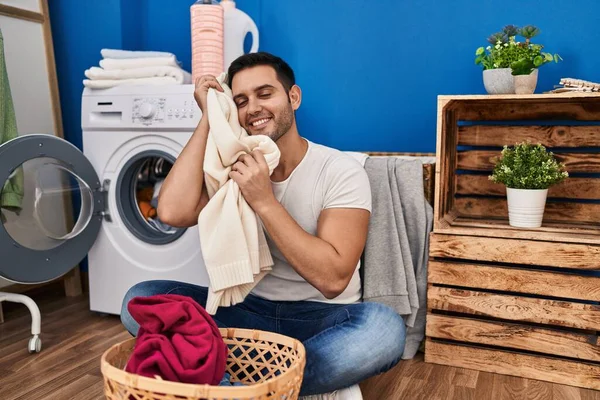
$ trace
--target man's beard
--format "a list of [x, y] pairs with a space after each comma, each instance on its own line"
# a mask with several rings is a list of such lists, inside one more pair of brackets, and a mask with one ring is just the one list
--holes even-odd
[[278, 115], [276, 119], [274, 115], [273, 117], [274, 126], [273, 131], [269, 132], [261, 133], [267, 136], [275, 142], [279, 139], [286, 133], [289, 131], [293, 123], [293, 110], [291, 104], [287, 103], [287, 105], [281, 109], [281, 111]]

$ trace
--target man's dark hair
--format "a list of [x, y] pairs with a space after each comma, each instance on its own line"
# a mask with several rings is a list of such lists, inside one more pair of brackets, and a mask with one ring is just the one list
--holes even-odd
[[259, 52], [255, 53], [249, 53], [239, 57], [230, 64], [228, 71], [228, 85], [230, 88], [235, 74], [245, 69], [262, 65], [271, 66], [276, 72], [278, 80], [283, 86], [287, 94], [295, 82], [295, 76], [292, 69], [283, 59], [266, 52]]

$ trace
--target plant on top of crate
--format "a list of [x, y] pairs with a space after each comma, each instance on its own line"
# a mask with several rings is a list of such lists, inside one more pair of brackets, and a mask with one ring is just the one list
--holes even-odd
[[492, 174], [488, 178], [496, 183], [500, 183], [506, 185], [509, 216], [509, 225], [517, 227], [540, 227], [542, 222], [548, 188], [561, 182], [569, 176], [563, 164], [557, 161], [553, 153], [549, 151], [541, 144], [533, 144], [526, 142], [521, 142], [512, 147], [504, 146], [500, 157], [497, 161]]
[[[548, 53], [543, 51], [544, 45], [532, 43], [531, 40], [541, 32], [537, 27], [530, 25], [521, 28], [514, 25], [506, 25], [503, 30], [488, 37], [489, 46], [485, 47], [479, 47], [476, 51], [475, 64], [483, 66], [483, 77], [484, 85], [488, 93], [492, 94], [505, 93], [529, 94], [534, 92], [537, 84], [538, 68], [545, 64], [562, 60], [561, 55]], [[516, 41], [517, 36], [523, 37], [526, 41]]]

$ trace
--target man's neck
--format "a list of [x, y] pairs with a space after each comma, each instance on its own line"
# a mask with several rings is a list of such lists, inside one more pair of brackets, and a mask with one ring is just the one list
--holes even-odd
[[271, 180], [274, 182], [280, 182], [286, 180], [303, 159], [308, 149], [308, 142], [300, 136], [296, 129], [292, 129], [281, 137], [276, 143], [281, 153], [279, 163], [271, 175]]

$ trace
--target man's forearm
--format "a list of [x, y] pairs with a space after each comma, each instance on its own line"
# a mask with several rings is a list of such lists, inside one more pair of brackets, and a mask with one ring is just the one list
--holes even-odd
[[334, 298], [342, 292], [349, 282], [348, 267], [343, 265], [344, 261], [333, 246], [324, 240], [310, 234], [303, 230], [279, 202], [275, 201], [266, 206], [256, 210], [270, 236], [276, 245], [296, 272], [328, 298]]
[[209, 128], [208, 119], [204, 115], [192, 136], [178, 157], [163, 184], [160, 190], [158, 211], [159, 217], [166, 223], [177, 226], [194, 225], [201, 207], [207, 196], [205, 189], [203, 191], [204, 179], [203, 165]]

